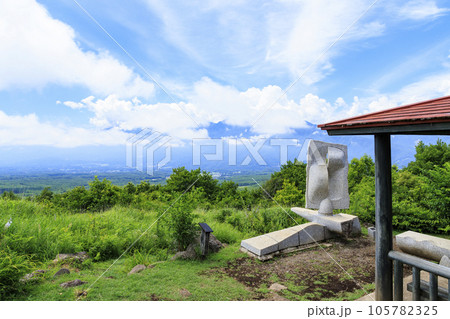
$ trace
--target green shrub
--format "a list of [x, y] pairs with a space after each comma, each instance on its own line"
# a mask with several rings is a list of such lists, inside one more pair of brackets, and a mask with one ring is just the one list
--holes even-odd
[[11, 295], [19, 292], [23, 290], [25, 286], [20, 280], [23, 276], [33, 268], [33, 264], [29, 261], [28, 257], [21, 255], [7, 249], [0, 249], [0, 300], [5, 300]]
[[193, 240], [195, 236], [196, 229], [196, 225], [194, 223], [193, 204], [191, 200], [187, 197], [183, 197], [173, 205], [169, 210], [169, 214], [168, 223], [171, 235], [175, 242], [179, 250], [185, 250], [187, 247]]
[[228, 224], [212, 224], [210, 225], [213, 230], [213, 234], [217, 239], [223, 243], [232, 244], [237, 243], [244, 239], [245, 236], [240, 232], [239, 231]]
[[218, 214], [216, 214], [215, 218], [218, 222], [223, 223], [225, 222], [227, 217], [231, 216], [233, 212], [229, 209], [221, 209]]

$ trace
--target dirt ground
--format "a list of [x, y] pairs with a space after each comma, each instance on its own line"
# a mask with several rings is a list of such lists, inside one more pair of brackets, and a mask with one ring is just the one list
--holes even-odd
[[[237, 280], [254, 292], [255, 300], [319, 300], [340, 298], [345, 300], [349, 293], [361, 289], [365, 285], [374, 282], [375, 270], [375, 244], [369, 239], [360, 237], [352, 239], [336, 239], [329, 241], [330, 247], [316, 247], [282, 256], [263, 262], [251, 257], [243, 257], [230, 262], [226, 267], [217, 270]], [[283, 285], [287, 288], [276, 292], [268, 288], [275, 283]], [[366, 288], [367, 292], [373, 291]]]

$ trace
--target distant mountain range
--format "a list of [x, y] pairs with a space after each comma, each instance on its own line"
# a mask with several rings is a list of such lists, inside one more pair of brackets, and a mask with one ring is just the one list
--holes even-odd
[[[373, 136], [347, 136], [331, 137], [312, 126], [310, 128], [297, 130], [293, 133], [274, 137], [270, 139], [257, 139], [246, 142], [247, 146], [239, 139], [231, 139], [235, 142], [215, 140], [216, 146], [208, 145], [204, 141], [186, 142], [183, 146], [171, 147], [170, 160], [158, 169], [157, 164], [163, 160], [167, 154], [164, 146], [154, 152], [154, 173], [159, 170], [159, 174], [170, 174], [172, 168], [183, 166], [189, 169], [200, 167], [204, 170], [217, 173], [221, 173], [259, 171], [275, 171], [279, 169], [283, 157], [280, 144], [291, 143], [287, 148], [287, 159], [292, 160], [296, 158], [302, 161], [306, 161], [306, 146], [308, 139], [313, 139], [348, 145], [349, 161], [353, 158], [367, 154], [373, 157]], [[0, 147], [0, 174], [10, 171], [22, 172], [31, 171], [49, 172], [53, 171], [76, 172], [86, 172], [97, 171], [101, 172], [130, 171], [134, 167], [127, 167], [126, 158], [127, 154], [126, 145], [121, 146], [89, 146], [73, 148], [60, 148], [45, 146], [9, 146]], [[392, 136], [392, 163], [402, 167], [414, 160], [415, 144], [420, 140], [427, 144], [435, 142], [439, 138], [450, 144], [450, 137], [430, 136]]]

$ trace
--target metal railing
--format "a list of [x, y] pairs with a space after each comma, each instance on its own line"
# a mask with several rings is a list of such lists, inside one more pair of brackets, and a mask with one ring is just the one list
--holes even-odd
[[448, 287], [446, 292], [446, 298], [450, 301], [450, 268], [440, 265], [431, 262], [418, 257], [396, 251], [390, 251], [388, 254], [389, 258], [394, 261], [394, 301], [403, 301], [403, 263], [412, 266], [413, 275], [412, 292], [413, 300], [417, 301], [421, 300], [421, 287], [420, 272], [423, 271], [429, 272], [429, 282], [427, 283], [422, 282], [428, 289], [428, 298], [432, 301], [438, 300], [438, 276], [444, 277], [448, 279]]

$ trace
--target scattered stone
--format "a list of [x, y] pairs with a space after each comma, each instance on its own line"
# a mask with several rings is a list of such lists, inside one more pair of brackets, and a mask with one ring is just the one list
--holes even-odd
[[148, 269], [154, 268], [155, 266], [155, 264], [150, 264], [152, 265], [148, 265], [147, 268]]
[[55, 278], [61, 276], [61, 275], [70, 274], [70, 270], [66, 268], [62, 268], [56, 272], [53, 277]]
[[183, 259], [187, 259], [192, 260], [197, 258], [197, 254], [195, 250], [195, 244], [190, 244], [186, 250], [186, 251], [177, 252], [171, 259], [172, 260]]
[[127, 274], [129, 275], [137, 273], [142, 271], [146, 269], [146, 266], [142, 264], [140, 264], [133, 267], [133, 269]]
[[192, 294], [186, 289], [184, 288], [179, 291], [180, 295], [184, 298], [187, 298], [191, 296]]
[[43, 274], [47, 271], [43, 270], [37, 270], [33, 272], [25, 275], [21, 280], [20, 278], [20, 282], [27, 282], [32, 280], [36, 280], [40, 278], [42, 274]]
[[271, 301], [288, 301], [290, 300], [274, 292], [271, 297], [270, 297], [266, 300]]
[[439, 264], [443, 266], [450, 267], [450, 258], [448, 256], [444, 255], [441, 259], [439, 263]]
[[269, 290], [271, 290], [277, 292], [281, 291], [282, 290], [287, 289], [287, 287], [281, 284], [277, 283], [273, 283], [269, 288]]
[[82, 285], [88, 283], [77, 279], [74, 280], [66, 282], [60, 284], [60, 287], [64, 288], [68, 288]]
[[443, 256], [450, 256], [450, 240], [433, 236], [423, 234], [412, 231], [408, 231], [403, 233], [396, 236], [396, 243], [401, 250], [407, 253], [420, 257], [437, 261], [440, 261]]
[[220, 249], [224, 247], [224, 245], [212, 234], [210, 234], [209, 243], [209, 252], [211, 253], [215, 253], [219, 251]]
[[115, 279], [115, 277], [111, 276], [108, 276], [104, 278], [108, 279]]
[[71, 254], [58, 254], [54, 260], [52, 261], [55, 263], [69, 259], [73, 259], [83, 261], [89, 258], [89, 255], [85, 252], [77, 252], [79, 253]]
[[[200, 251], [200, 233], [199, 231], [193, 243], [189, 245], [185, 251], [180, 251], [175, 254], [171, 259], [172, 261], [174, 260], [181, 259], [192, 260], [197, 259], [198, 255], [197, 252], [198, 251]], [[208, 244], [209, 248], [208, 247], [209, 253], [215, 253], [217, 252], [222, 248], [226, 246], [218, 240], [211, 232], [210, 235]], [[155, 265], [150, 265], [153, 266]]]
[[76, 297], [78, 298], [87, 296], [87, 291], [83, 290], [79, 291], [76, 292]]

